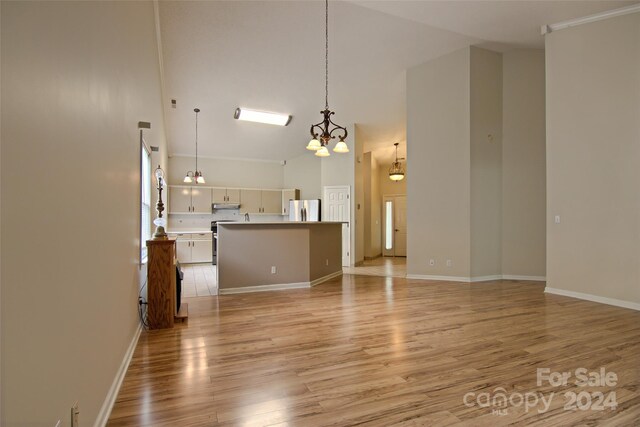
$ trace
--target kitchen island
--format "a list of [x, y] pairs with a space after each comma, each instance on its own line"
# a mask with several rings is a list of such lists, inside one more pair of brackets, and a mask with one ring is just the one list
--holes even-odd
[[219, 294], [226, 294], [300, 288], [307, 288], [342, 275], [342, 222], [226, 222], [218, 224], [218, 266], [217, 270]]

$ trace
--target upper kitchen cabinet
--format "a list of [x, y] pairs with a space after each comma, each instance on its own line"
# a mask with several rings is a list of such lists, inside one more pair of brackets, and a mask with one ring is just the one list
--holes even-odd
[[211, 187], [201, 187], [169, 186], [169, 207], [168, 211], [173, 214], [180, 213], [190, 213], [211, 214], [212, 194]]
[[242, 213], [260, 213], [262, 206], [262, 191], [253, 189], [240, 189], [240, 199], [241, 207], [240, 209]]
[[286, 189], [282, 191], [282, 215], [289, 215], [289, 202], [292, 200], [300, 200], [300, 190], [296, 189]]
[[212, 190], [213, 198], [213, 203], [240, 203], [240, 189], [222, 188], [213, 188]]
[[282, 190], [262, 190], [262, 213], [280, 215], [282, 208]]

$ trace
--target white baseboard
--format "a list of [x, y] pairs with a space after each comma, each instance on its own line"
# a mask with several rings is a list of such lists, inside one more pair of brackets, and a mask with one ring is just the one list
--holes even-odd
[[427, 280], [442, 281], [462, 282], [469, 283], [471, 278], [465, 277], [448, 276], [426, 275], [417, 275], [407, 274], [406, 278], [409, 279]]
[[472, 277], [470, 278], [470, 282], [484, 282], [489, 281], [502, 280], [504, 276], [500, 275], [492, 275], [488, 276], [480, 276]]
[[512, 280], [533, 281], [540, 281], [545, 282], [547, 277], [543, 276], [535, 276], [513, 275], [502, 275], [502, 279], [507, 280]]
[[555, 288], [545, 287], [545, 293], [546, 293], [570, 297], [614, 306], [635, 310], [640, 311], [640, 304], [628, 301], [621, 300], [605, 297], [584, 293], [565, 290]]
[[310, 282], [296, 282], [298, 283], [275, 284], [264, 285], [243, 287], [231, 288], [223, 288], [219, 289], [219, 295], [225, 295], [245, 293], [272, 291], [284, 290], [291, 289], [310, 288], [311, 285]]
[[415, 275], [409, 274], [405, 277], [408, 279], [429, 280], [442, 281], [448, 281], [468, 283], [472, 283], [489, 281], [500, 280], [512, 280], [535, 281], [546, 281], [546, 278], [541, 276], [526, 276], [504, 275], [495, 275], [487, 276], [467, 277], [449, 276], [427, 275]]
[[343, 272], [340, 270], [325, 276], [321, 277], [310, 282], [310, 286], [312, 287], [332, 279], [343, 275]]
[[105, 399], [94, 424], [94, 427], [104, 427], [107, 423], [123, 381], [130, 363], [143, 328], [141, 323], [139, 324], [137, 330], [136, 330], [123, 359]]

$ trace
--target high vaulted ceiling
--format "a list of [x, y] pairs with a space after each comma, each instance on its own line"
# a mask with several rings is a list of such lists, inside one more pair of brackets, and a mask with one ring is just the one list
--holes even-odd
[[[277, 160], [290, 159], [306, 152], [310, 125], [321, 120], [320, 112], [324, 107], [324, 2], [318, 1], [214, 1], [208, 2], [162, 1], [159, 6], [168, 141], [170, 154], [194, 154], [195, 125], [193, 108], [199, 107], [199, 156]], [[336, 113], [333, 120], [344, 126], [356, 123], [367, 150], [392, 147], [393, 142], [405, 141], [405, 69], [472, 44], [503, 51], [516, 47], [544, 47], [539, 31], [541, 25], [583, 16], [636, 3], [625, 1], [451, 1], [431, 2], [409, 1], [367, 1], [345, 2], [331, 1], [329, 8], [329, 105]], [[282, 127], [237, 121], [232, 118], [236, 106], [293, 114], [290, 126]], [[170, 108], [169, 99], [177, 99], [177, 108]], [[347, 142], [353, 146], [351, 134]]]

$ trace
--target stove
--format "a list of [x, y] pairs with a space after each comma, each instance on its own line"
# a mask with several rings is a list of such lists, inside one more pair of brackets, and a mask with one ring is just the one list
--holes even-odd
[[220, 222], [235, 222], [232, 220], [218, 220], [214, 221], [211, 221], [212, 241], [212, 263], [213, 265], [217, 265], [217, 235], [218, 229], [217, 224]]

